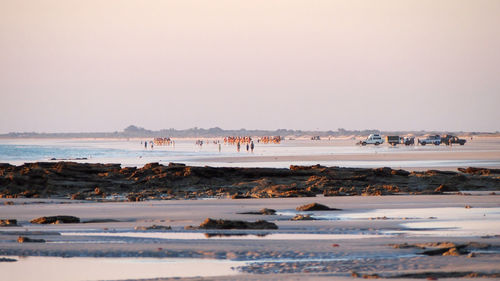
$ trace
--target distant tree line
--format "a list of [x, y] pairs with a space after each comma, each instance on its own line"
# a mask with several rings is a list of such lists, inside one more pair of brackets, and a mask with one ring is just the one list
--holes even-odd
[[366, 136], [373, 133], [378, 133], [384, 135], [405, 135], [412, 134], [418, 136], [428, 134], [480, 135], [496, 135], [500, 132], [474, 132], [418, 131], [382, 131], [374, 129], [358, 130], [348, 130], [341, 128], [335, 131], [331, 130], [325, 131], [289, 130], [291, 129], [263, 130], [248, 130], [243, 128], [238, 130], [225, 130], [217, 127], [206, 129], [197, 127], [181, 130], [171, 128], [154, 131], [132, 125], [130, 125], [122, 131], [108, 132], [92, 132], [70, 133], [60, 133], [14, 132], [6, 134], [1, 134], [0, 138], [139, 138], [172, 137], [176, 138], [191, 137], [204, 138], [213, 137], [236, 136], [286, 136], [294, 137], [309, 136], [330, 137], [353, 136]]

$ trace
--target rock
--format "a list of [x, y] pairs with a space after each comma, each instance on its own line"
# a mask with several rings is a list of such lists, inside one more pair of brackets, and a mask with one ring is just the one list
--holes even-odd
[[276, 224], [263, 220], [259, 220], [255, 222], [249, 222], [237, 220], [225, 220], [221, 219], [215, 220], [216, 219], [207, 218], [204, 222], [200, 224], [199, 228], [202, 229], [278, 229], [278, 226]]
[[312, 203], [306, 205], [300, 206], [295, 209], [298, 211], [321, 211], [340, 210], [342, 209], [331, 208], [327, 206], [320, 204], [316, 203]]
[[306, 171], [315, 169], [319, 169], [326, 168], [326, 167], [319, 165], [321, 164], [317, 164], [315, 165], [309, 166], [291, 165], [290, 165], [289, 169], [292, 171]]
[[76, 217], [72, 216], [69, 216], [59, 215], [57, 216], [40, 217], [32, 220], [31, 219], [30, 223], [35, 224], [50, 224], [69, 223], [80, 223], [80, 219]]
[[488, 176], [492, 174], [500, 174], [500, 169], [493, 169], [483, 168], [469, 167], [465, 169], [463, 168], [458, 168], [458, 171], [469, 174], [480, 175]]
[[16, 219], [0, 219], [0, 227], [13, 226], [18, 226], [17, 221]]
[[276, 212], [276, 210], [272, 209], [264, 208], [258, 211], [263, 215], [274, 215]]
[[43, 239], [34, 239], [22, 236], [19, 236], [17, 240], [18, 243], [44, 243], [47, 242]]
[[398, 244], [390, 244], [390, 246], [394, 247], [392, 248], [400, 249], [417, 248], [418, 248], [418, 246], [410, 244], [409, 244], [405, 242], [406, 243]]
[[399, 193], [400, 191], [399, 187], [394, 185], [368, 185], [362, 193], [361, 195], [366, 196], [373, 196], [390, 195], [395, 193]]
[[94, 195], [99, 196], [101, 196], [105, 193], [98, 187], [97, 186], [94, 190]]
[[139, 226], [134, 227], [135, 230], [145, 231], [148, 230], [170, 230], [172, 229], [171, 226], [169, 226], [153, 225], [149, 227]]
[[130, 194], [126, 196], [128, 197], [127, 198], [129, 202], [138, 202], [142, 200], [143, 198], [143, 196], [139, 194]]
[[422, 252], [422, 254], [432, 256], [440, 255], [447, 256], [453, 256], [458, 254], [459, 255], [466, 252], [467, 251], [463, 250], [466, 246], [467, 245], [458, 245], [454, 247], [447, 247], [436, 249], [429, 250]]
[[476, 257], [476, 254], [473, 252], [472, 252], [468, 254], [467, 257], [468, 258], [472, 258]]
[[71, 200], [85, 200], [86, 198], [87, 197], [83, 194], [79, 192], [77, 193], [76, 193], [72, 195], [71, 196]]
[[261, 215], [275, 215], [276, 211], [277, 210], [272, 209], [264, 208], [256, 212], [247, 212], [237, 213], [240, 214], [244, 214]]
[[456, 247], [452, 248], [451, 248], [447, 251], [442, 254], [444, 256], [460, 256], [460, 253]]
[[437, 193], [448, 192], [457, 192], [460, 190], [454, 186], [450, 186], [448, 185], [442, 184], [433, 191]]
[[363, 273], [362, 278], [367, 279], [377, 279], [382, 278], [377, 274], [364, 274]]
[[473, 207], [470, 205], [465, 205], [466, 210], [467, 209], [471, 209]]
[[[378, 169], [326, 167], [320, 165], [308, 166], [292, 166], [288, 169], [278, 168], [261, 168], [193, 167], [182, 164], [172, 163], [167, 166], [156, 163], [146, 164], [143, 168], [126, 167], [122, 168], [119, 164], [97, 164], [69, 162], [37, 162], [15, 166], [6, 164], [0, 166], [0, 198], [9, 198], [32, 197], [49, 198], [54, 196], [71, 198], [75, 200], [82, 200], [86, 197], [103, 196], [107, 194], [114, 194], [125, 197], [130, 201], [140, 201], [153, 198], [167, 198], [171, 199], [188, 198], [213, 197], [258, 198], [312, 197], [322, 194], [329, 196], [356, 195], [388, 195], [400, 192], [406, 192], [412, 194], [434, 194], [437, 186], [446, 185], [461, 190], [481, 190], [496, 191], [500, 190], [500, 177], [491, 169], [471, 168], [464, 173], [448, 172], [433, 170], [422, 172], [410, 172], [383, 167]], [[444, 187], [437, 191], [444, 192]]]
[[298, 214], [291, 219], [292, 221], [305, 220], [315, 220], [314, 218], [309, 215], [305, 214], [306, 215], [300, 214]]
[[238, 192], [236, 193], [231, 196], [231, 199], [246, 199], [251, 198], [250, 196], [244, 195]]

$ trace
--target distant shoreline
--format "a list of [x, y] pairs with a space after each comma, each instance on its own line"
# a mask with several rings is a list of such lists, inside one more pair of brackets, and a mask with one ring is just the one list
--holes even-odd
[[407, 135], [420, 136], [437, 134], [442, 135], [449, 134], [467, 137], [481, 136], [482, 137], [500, 137], [500, 132], [475, 132], [453, 131], [383, 131], [374, 129], [364, 130], [348, 130], [340, 129], [335, 131], [331, 130], [325, 131], [280, 129], [276, 130], [248, 130], [244, 129], [236, 130], [225, 130], [217, 127], [208, 129], [198, 128], [194, 128], [179, 130], [175, 129], [149, 130], [134, 126], [129, 126], [122, 131], [108, 132], [81, 132], [63, 133], [15, 132], [0, 134], [0, 139], [13, 138], [56, 138], [101, 139], [146, 138], [163, 137], [186, 138], [204, 138], [232, 136], [250, 136], [254, 137], [267, 136], [280, 136], [288, 138], [292, 137], [299, 138], [309, 138], [314, 136], [318, 136], [322, 138], [347, 138], [364, 137], [373, 133], [378, 133], [384, 135], [398, 135], [402, 136]]

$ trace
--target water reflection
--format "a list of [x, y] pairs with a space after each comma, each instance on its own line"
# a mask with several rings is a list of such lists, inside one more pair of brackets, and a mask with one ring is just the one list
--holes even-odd
[[82, 258], [78, 257], [74, 258], [48, 257], [19, 257], [17, 262], [5, 262], [1, 263], [2, 273], [2, 280], [16, 280], [31, 281], [46, 280], [57, 281], [80, 280], [107, 280], [130, 279], [162, 278], [183, 277], [235, 275], [238, 272], [232, 268], [245, 265], [245, 262], [237, 261], [206, 259], [190, 259], [168, 258], [157, 259], [153, 258]]
[[282, 233], [248, 234], [236, 233], [238, 234], [216, 233], [186, 232], [63, 232], [62, 235], [71, 236], [77, 236], [96, 237], [111, 237], [134, 238], [170, 239], [175, 240], [189, 240], [212, 239], [237, 240], [252, 240], [256, 239], [263, 240], [326, 240], [349, 239], [357, 239], [372, 238], [387, 237], [391, 235], [387, 234], [380, 234], [364, 233], [360, 232], [344, 234], [326, 234], [304, 233]]
[[239, 233], [206, 233], [204, 234], [206, 238], [212, 238], [217, 237], [221, 238], [230, 237], [242, 237], [251, 235], [259, 237], [264, 237], [268, 235], [268, 233], [257, 234]]

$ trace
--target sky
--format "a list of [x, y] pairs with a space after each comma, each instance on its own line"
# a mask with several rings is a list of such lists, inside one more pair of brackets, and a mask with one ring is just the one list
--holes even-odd
[[365, 0], [292, 0], [202, 1], [58, 0], [0, 0], [0, 133], [17, 132], [88, 132], [121, 131], [130, 124], [150, 129], [176, 128], [271, 129], [334, 130], [348, 129], [478, 131], [500, 131], [500, 0]]

